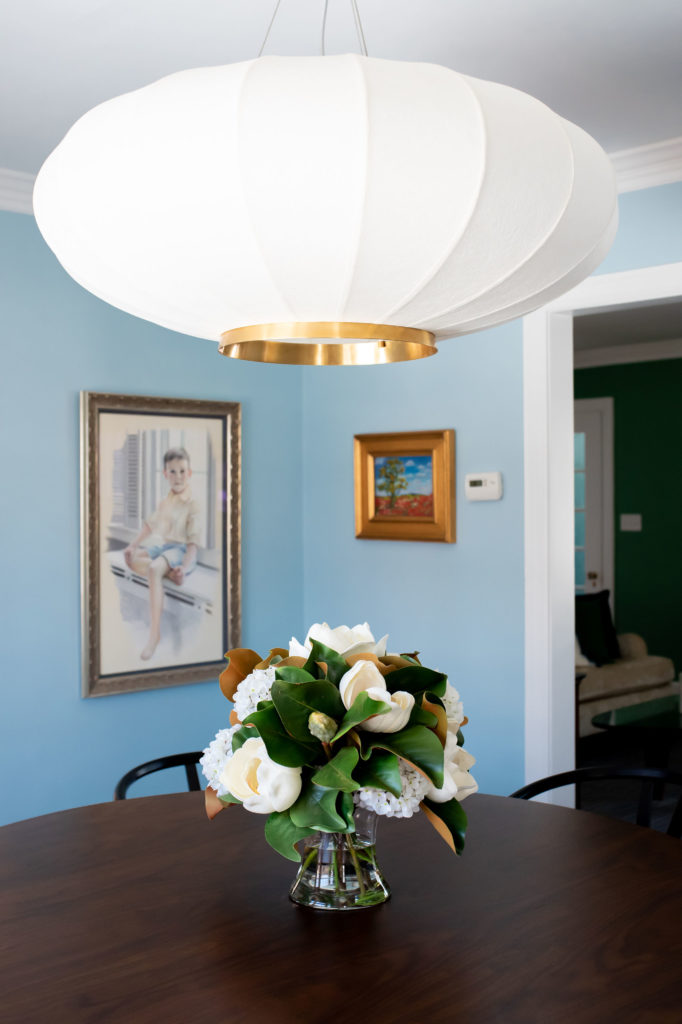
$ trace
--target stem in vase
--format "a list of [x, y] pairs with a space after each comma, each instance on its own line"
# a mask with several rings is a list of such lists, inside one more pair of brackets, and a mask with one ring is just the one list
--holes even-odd
[[337, 842], [334, 840], [333, 849], [333, 855], [332, 860], [335, 885], [335, 889], [338, 894], [341, 891], [339, 865], [339, 851]]
[[302, 864], [302, 870], [305, 871], [309, 866], [314, 858], [316, 857], [317, 853], [316, 849], [313, 848], [308, 854]]
[[365, 895], [365, 887], [359, 862], [356, 851], [352, 844], [350, 834], [346, 834], [345, 839], [356, 871], [356, 875], [359, 885], [361, 897]]

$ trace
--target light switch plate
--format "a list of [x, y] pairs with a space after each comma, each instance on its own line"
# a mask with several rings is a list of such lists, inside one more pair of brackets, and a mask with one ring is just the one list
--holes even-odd
[[642, 532], [642, 514], [620, 514], [620, 528], [621, 532]]

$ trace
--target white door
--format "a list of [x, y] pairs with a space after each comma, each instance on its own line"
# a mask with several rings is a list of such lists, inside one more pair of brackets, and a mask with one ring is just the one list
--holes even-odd
[[611, 593], [611, 606], [613, 610], [613, 524], [614, 518], [613, 495], [613, 400], [609, 398], [575, 400], [574, 444], [575, 498], [575, 593], [589, 593], [608, 589]]

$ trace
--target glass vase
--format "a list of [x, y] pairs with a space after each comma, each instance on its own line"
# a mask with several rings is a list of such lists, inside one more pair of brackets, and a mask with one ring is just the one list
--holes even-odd
[[376, 862], [375, 852], [377, 817], [375, 812], [356, 806], [354, 815], [355, 833], [338, 833], [316, 832], [304, 840], [301, 865], [289, 893], [290, 899], [300, 905], [322, 910], [347, 910], [367, 908], [384, 902], [390, 897], [390, 890]]

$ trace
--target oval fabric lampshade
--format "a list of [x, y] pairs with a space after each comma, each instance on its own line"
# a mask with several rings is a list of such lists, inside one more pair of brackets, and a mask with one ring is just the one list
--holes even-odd
[[525, 93], [429, 64], [397, 62], [348, 55], [329, 57], [264, 57], [251, 62], [183, 71], [95, 107], [75, 124], [41, 169], [34, 189], [34, 210], [41, 233], [67, 271], [88, 290], [118, 308], [178, 332], [218, 341], [228, 355], [284, 362], [381, 362], [433, 353], [433, 341], [483, 329], [527, 313], [577, 284], [600, 263], [612, 242], [617, 223], [616, 185], [609, 158], [590, 136]]

